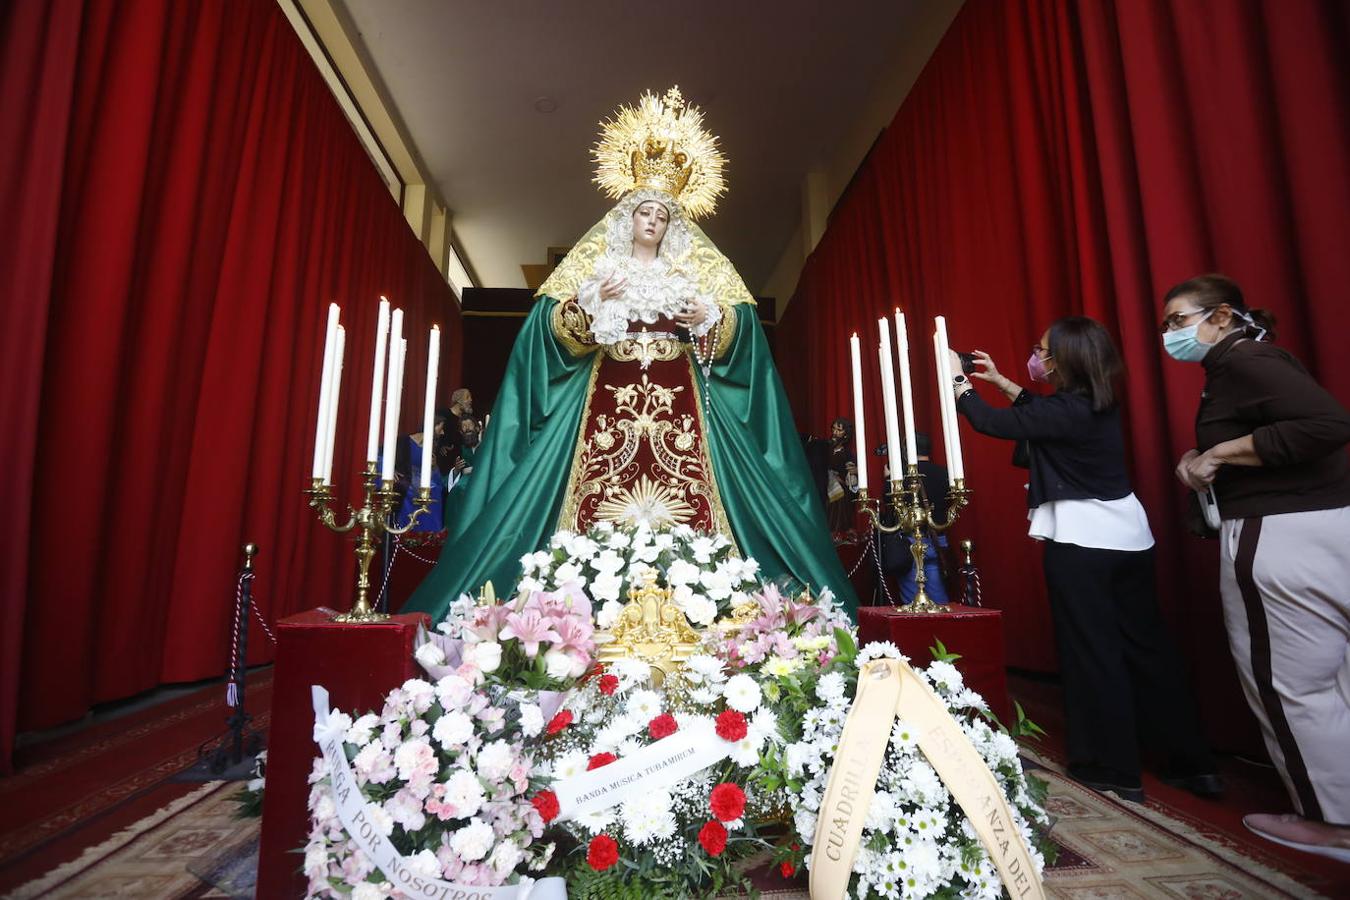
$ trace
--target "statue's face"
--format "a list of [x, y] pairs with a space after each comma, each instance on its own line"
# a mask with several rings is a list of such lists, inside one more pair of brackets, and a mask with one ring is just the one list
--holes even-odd
[[668, 227], [669, 213], [665, 206], [657, 201], [652, 200], [641, 203], [633, 212], [633, 232], [635, 245], [650, 248], [654, 250], [658, 249]]

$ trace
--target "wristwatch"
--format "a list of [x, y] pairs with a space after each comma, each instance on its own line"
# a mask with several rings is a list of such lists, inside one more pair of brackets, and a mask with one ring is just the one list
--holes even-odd
[[964, 374], [958, 374], [952, 377], [953, 386], [959, 387], [970, 383], [968, 377]]

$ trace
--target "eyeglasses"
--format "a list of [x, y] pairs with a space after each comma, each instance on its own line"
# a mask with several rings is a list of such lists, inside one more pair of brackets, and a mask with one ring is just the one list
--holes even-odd
[[1200, 309], [1174, 313], [1165, 318], [1160, 325], [1160, 333], [1164, 334], [1182, 327], [1185, 320], [1196, 315], [1207, 312], [1206, 310]]

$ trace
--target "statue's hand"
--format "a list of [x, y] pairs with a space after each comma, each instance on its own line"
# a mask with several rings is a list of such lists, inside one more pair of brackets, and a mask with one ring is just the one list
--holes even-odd
[[626, 288], [626, 279], [616, 274], [612, 274], [603, 281], [599, 288], [599, 296], [602, 301], [608, 301], [616, 298], [622, 296]]
[[686, 300], [674, 317], [677, 323], [686, 328], [696, 327], [704, 322], [708, 316], [707, 308], [702, 304], [694, 300]]

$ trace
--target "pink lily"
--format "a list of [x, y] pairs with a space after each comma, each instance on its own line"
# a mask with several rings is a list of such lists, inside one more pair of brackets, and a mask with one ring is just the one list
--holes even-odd
[[506, 623], [499, 633], [500, 638], [504, 640], [514, 639], [519, 641], [525, 649], [527, 657], [532, 658], [538, 654], [539, 644], [543, 641], [558, 642], [561, 638], [550, 621], [546, 621], [538, 610], [528, 608], [521, 612], [507, 614]]

